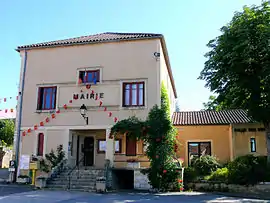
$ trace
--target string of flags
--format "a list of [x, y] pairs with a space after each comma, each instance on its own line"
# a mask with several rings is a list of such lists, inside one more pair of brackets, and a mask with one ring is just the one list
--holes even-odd
[[[60, 110], [57, 110], [53, 112], [48, 114], [48, 116], [37, 124], [36, 124], [32, 127], [22, 132], [22, 136], [26, 136], [26, 135], [31, 133], [33, 131], [38, 130], [39, 127], [43, 127], [46, 123], [48, 123], [52, 120], [56, 118], [56, 115], [61, 113]], [[114, 117], [113, 114], [110, 110], [109, 112], [108, 111], [106, 106], [103, 106], [103, 103], [101, 99], [97, 95], [95, 99], [98, 103], [98, 106], [101, 108], [103, 108], [103, 111], [108, 113], [107, 113], [108, 117], [112, 118], [115, 123], [119, 120], [118, 119], [115, 115]], [[63, 109], [67, 110], [69, 106], [69, 105], [73, 103], [73, 99], [70, 99], [68, 103], [63, 105]], [[86, 89], [90, 91], [91, 87], [91, 86], [89, 83], [87, 86], [86, 84]], [[92, 95], [93, 94], [95, 93], [94, 90], [91, 90]], [[83, 92], [83, 89], [81, 89], [81, 92]], [[80, 84], [80, 81], [79, 82]]]
[[15, 111], [13, 110], [17, 108], [15, 107], [16, 108], [6, 109], [0, 109], [0, 113], [2, 110], [2, 112], [7, 113], [13, 113]]
[[19, 96], [14, 96], [16, 97], [6, 97], [0, 98], [0, 103], [5, 103], [11, 100], [16, 100], [14, 99], [18, 100]]

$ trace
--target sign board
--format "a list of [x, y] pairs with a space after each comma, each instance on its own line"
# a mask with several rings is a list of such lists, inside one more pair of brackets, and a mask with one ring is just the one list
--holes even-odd
[[28, 155], [21, 155], [19, 165], [19, 169], [29, 170], [27, 169], [29, 169], [30, 161], [30, 156]]

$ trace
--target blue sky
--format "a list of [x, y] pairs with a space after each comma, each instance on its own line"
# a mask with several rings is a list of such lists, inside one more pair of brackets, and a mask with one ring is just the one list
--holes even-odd
[[[244, 5], [260, 4], [260, 0], [173, 0], [161, 1], [163, 0], [135, 0], [131, 1], [125, 0], [55, 0], [38, 1], [34, 0], [16, 1], [7, 1], [0, 1], [0, 66], [1, 70], [0, 89], [0, 98], [14, 96], [17, 94], [17, 86], [19, 81], [20, 61], [19, 54], [13, 49], [20, 45], [92, 34], [103, 32], [147, 32], [164, 34], [166, 40], [179, 98], [180, 110], [201, 110], [203, 102], [207, 101], [210, 93], [204, 86], [204, 81], [198, 81], [197, 78], [204, 65], [205, 60], [204, 55], [207, 51], [206, 45], [209, 40], [219, 35], [219, 28], [229, 22], [232, 17], [234, 12], [241, 10]], [[13, 107], [17, 104], [14, 100], [5, 104], [0, 104], [0, 109]]]

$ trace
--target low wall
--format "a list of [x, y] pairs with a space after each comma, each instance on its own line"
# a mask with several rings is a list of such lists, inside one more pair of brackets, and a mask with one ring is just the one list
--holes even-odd
[[149, 180], [147, 176], [148, 175], [145, 175], [141, 173], [141, 169], [134, 169], [134, 189], [141, 190], [147, 190], [151, 189], [151, 185], [149, 184]]
[[216, 183], [212, 182], [214, 183], [190, 183], [189, 182], [188, 187], [193, 189], [197, 191], [220, 192], [226, 192], [235, 193], [259, 195], [264, 194], [270, 194], [270, 183], [262, 183], [252, 186], [246, 186], [230, 184], [220, 183]]

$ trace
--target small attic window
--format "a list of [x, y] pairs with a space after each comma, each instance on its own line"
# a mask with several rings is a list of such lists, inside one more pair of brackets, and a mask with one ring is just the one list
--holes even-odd
[[248, 130], [245, 128], [237, 128], [233, 130], [236, 132], [246, 132]]
[[248, 131], [251, 132], [256, 132], [257, 129], [255, 128], [248, 128]]

